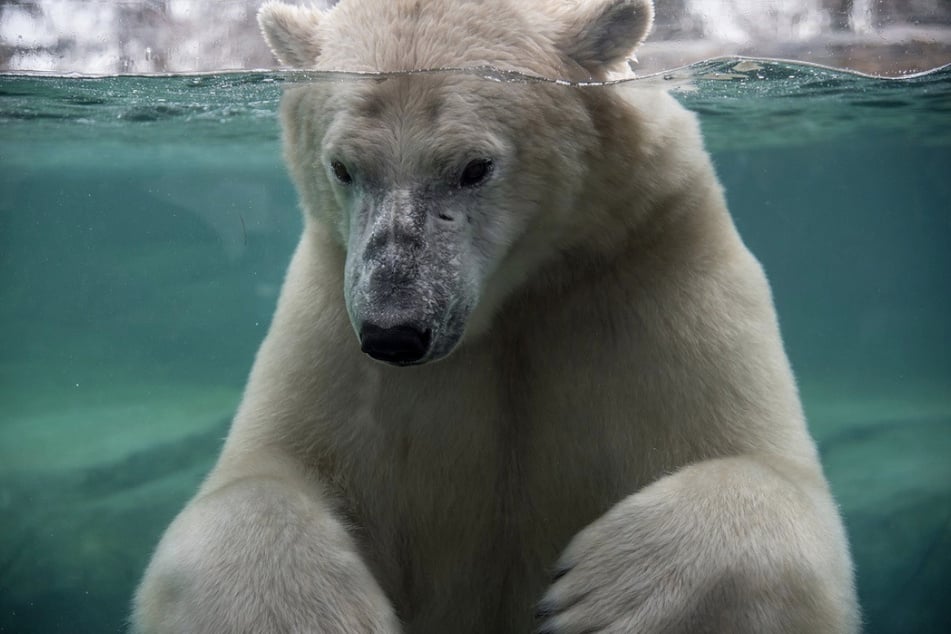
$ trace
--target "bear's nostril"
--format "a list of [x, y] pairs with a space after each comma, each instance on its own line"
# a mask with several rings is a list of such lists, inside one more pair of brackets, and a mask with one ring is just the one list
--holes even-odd
[[360, 329], [361, 350], [373, 358], [382, 361], [399, 365], [406, 365], [420, 361], [428, 352], [432, 333], [429, 329], [421, 330], [409, 325], [398, 325], [384, 328], [366, 322]]

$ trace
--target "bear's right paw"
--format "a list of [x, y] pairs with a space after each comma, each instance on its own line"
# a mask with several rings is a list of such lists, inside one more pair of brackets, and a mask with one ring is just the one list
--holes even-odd
[[133, 617], [133, 631], [140, 634], [218, 633], [223, 634], [260, 632], [397, 634], [400, 629], [394, 610], [339, 521], [304, 497], [296, 495], [276, 482], [245, 482], [193, 503], [174, 521], [160, 543], [136, 596]]

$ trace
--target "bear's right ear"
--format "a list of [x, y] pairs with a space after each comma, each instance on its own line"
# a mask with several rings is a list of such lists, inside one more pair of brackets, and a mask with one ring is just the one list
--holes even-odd
[[305, 69], [313, 67], [320, 52], [320, 44], [317, 33], [317, 28], [323, 15], [321, 11], [315, 9], [289, 5], [272, 1], [263, 5], [258, 12], [257, 19], [263, 35], [275, 56], [284, 64], [292, 67]]

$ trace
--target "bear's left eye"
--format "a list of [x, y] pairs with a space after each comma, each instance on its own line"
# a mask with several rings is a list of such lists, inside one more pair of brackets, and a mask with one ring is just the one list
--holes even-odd
[[459, 186], [463, 188], [471, 188], [479, 185], [485, 181], [491, 173], [493, 164], [491, 160], [487, 159], [476, 159], [469, 162], [461, 173], [459, 181]]

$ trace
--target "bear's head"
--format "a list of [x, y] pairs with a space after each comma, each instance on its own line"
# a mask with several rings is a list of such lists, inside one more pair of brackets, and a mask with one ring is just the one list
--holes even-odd
[[276, 56], [288, 65], [304, 69], [375, 74], [359, 76], [323, 76], [287, 89], [282, 108], [285, 156], [302, 199], [306, 222], [328, 228], [342, 250], [345, 304], [364, 351], [376, 359], [401, 366], [445, 358], [460, 342], [486, 331], [499, 304], [530, 277], [555, 249], [569, 247], [593, 166], [605, 160], [602, 151], [609, 125], [595, 123], [591, 96], [550, 81], [508, 81], [486, 76], [488, 68], [559, 80], [602, 80], [622, 65], [650, 29], [653, 8], [648, 0], [344, 0], [326, 12], [269, 2], [259, 12], [259, 23]]

